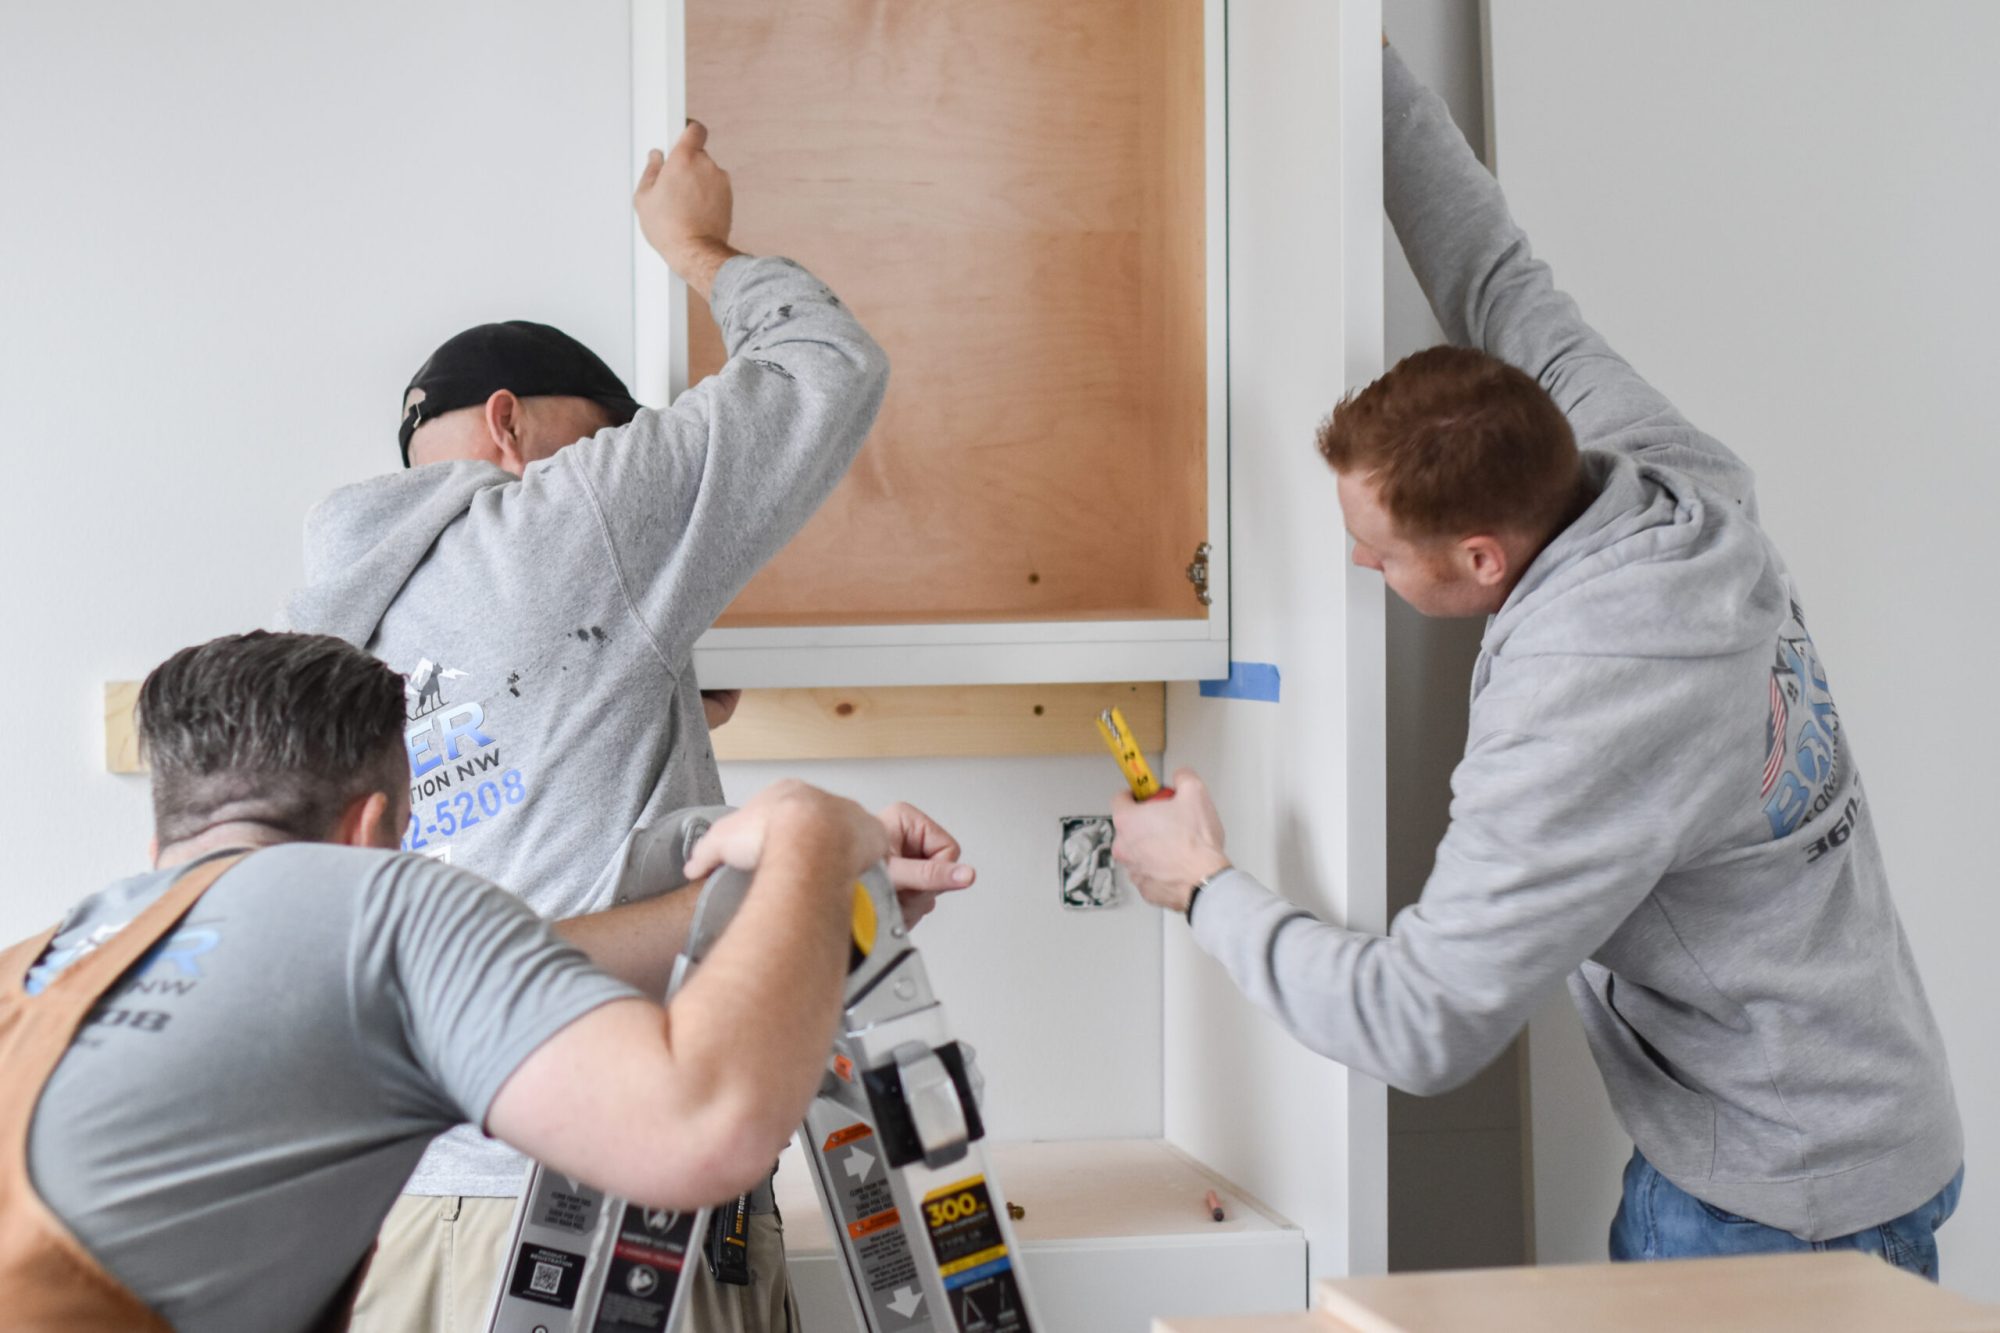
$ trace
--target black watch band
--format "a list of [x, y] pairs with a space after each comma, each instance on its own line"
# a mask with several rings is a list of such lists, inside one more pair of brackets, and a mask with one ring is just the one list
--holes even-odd
[[1195, 906], [1203, 890], [1215, 880], [1232, 868], [1227, 866], [1204, 877], [1193, 886], [1184, 913], [1187, 923], [1192, 926]]

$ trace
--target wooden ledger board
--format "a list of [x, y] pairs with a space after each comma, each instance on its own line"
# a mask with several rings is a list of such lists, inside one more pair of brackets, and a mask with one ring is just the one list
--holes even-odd
[[[1157, 682], [1010, 686], [760, 690], [745, 692], [733, 719], [710, 737], [714, 754], [719, 761], [964, 756], [1103, 755], [1094, 720], [1101, 709], [1121, 708], [1144, 751], [1158, 755], [1165, 746], [1165, 686]], [[118, 681], [104, 685], [106, 771], [134, 775], [147, 771], [140, 749], [135, 714], [140, 682]], [[1107, 786], [1114, 771], [1106, 764]]]
[[[1207, 359], [1203, 2], [1192, 0], [686, 0], [687, 113], [711, 127], [711, 150], [736, 185], [735, 243], [751, 252], [790, 255], [826, 281], [889, 351], [893, 374], [881, 417], [850, 476], [808, 528], [753, 582], [720, 623], [729, 626], [1205, 617], [1184, 571], [1207, 532]], [[724, 359], [719, 335], [701, 302], [689, 303], [689, 379], [712, 373]]]

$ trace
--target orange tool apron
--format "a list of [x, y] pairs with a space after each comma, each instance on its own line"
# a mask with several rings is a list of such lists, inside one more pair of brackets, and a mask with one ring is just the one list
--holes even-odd
[[[208, 888], [248, 853], [237, 853], [205, 861], [181, 875], [171, 888], [108, 941], [63, 970], [37, 997], [25, 994], [26, 973], [41, 956], [59, 927], [0, 952], [0, 1294], [0, 1319], [9, 1333], [173, 1333], [169, 1324], [101, 1266], [36, 1193], [28, 1169], [28, 1139], [34, 1111], [47, 1082], [77, 1032], [98, 1002], [141, 957], [172, 932]], [[339, 1333], [348, 1328], [361, 1281], [375, 1249], [371, 1248], [311, 1333]]]
[[168, 1323], [102, 1267], [35, 1192], [28, 1168], [28, 1139], [34, 1111], [50, 1076], [95, 1005], [146, 952], [169, 934], [210, 885], [241, 858], [241, 854], [204, 862], [181, 876], [170, 889], [109, 940], [62, 971], [38, 997], [26, 995], [25, 977], [57, 932], [53, 929], [0, 953], [0, 1290], [6, 1328], [28, 1333], [172, 1333]]

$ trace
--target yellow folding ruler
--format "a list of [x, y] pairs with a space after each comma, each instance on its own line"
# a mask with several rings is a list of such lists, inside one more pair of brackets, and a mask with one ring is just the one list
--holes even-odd
[[1136, 739], [1120, 710], [1114, 707], [1101, 711], [1097, 719], [1098, 729], [1126, 778], [1134, 799], [1143, 802], [1159, 795], [1173, 796], [1173, 789], [1162, 785], [1157, 781], [1145, 759]]

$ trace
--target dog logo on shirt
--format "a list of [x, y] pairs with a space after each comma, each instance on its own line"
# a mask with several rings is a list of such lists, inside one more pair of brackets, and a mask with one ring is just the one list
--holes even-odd
[[464, 679], [467, 673], [448, 668], [425, 657], [406, 679], [407, 718], [413, 722], [444, 706], [443, 685], [446, 680]]

